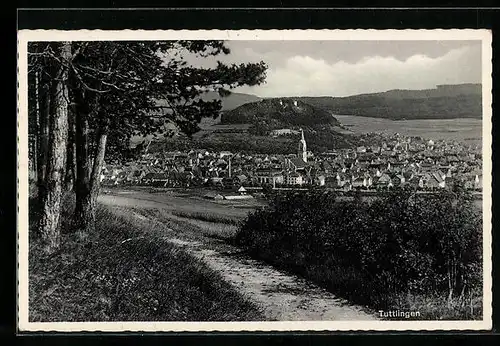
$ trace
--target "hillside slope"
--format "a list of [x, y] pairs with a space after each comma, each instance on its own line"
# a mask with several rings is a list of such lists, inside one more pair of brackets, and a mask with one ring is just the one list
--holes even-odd
[[333, 117], [329, 111], [313, 106], [303, 101], [290, 99], [265, 99], [258, 102], [248, 103], [222, 114], [221, 119], [221, 124], [251, 124], [259, 132], [263, 132], [275, 129], [291, 127], [320, 128], [331, 126], [339, 126], [340, 124], [337, 119]]
[[385, 92], [344, 97], [300, 97], [301, 100], [315, 106], [339, 115], [353, 115], [392, 119], [393, 120], [424, 119], [482, 118], [482, 105], [481, 84], [462, 84], [458, 85], [439, 85], [436, 89], [416, 90], [392, 90]]
[[223, 135], [214, 133], [204, 134], [203, 140], [211, 142], [230, 142], [234, 145], [242, 140], [246, 143], [242, 146], [250, 145], [257, 138], [257, 147], [267, 150], [278, 150], [277, 146], [282, 147], [279, 151], [285, 153], [295, 152], [299, 135], [290, 134], [278, 139], [270, 137], [271, 131], [279, 129], [303, 129], [309, 148], [314, 151], [324, 151], [331, 148], [351, 146], [349, 136], [345, 134], [346, 130], [336, 118], [332, 116], [330, 111], [316, 107], [297, 99], [285, 98], [277, 98], [275, 99], [264, 99], [258, 102], [248, 103], [229, 111], [222, 113], [220, 124], [237, 126], [243, 124], [249, 125], [249, 130], [247, 134], [240, 134], [236, 135], [228, 134]]
[[220, 97], [218, 93], [214, 92], [209, 92], [200, 96], [204, 100], [212, 100], [216, 99], [222, 101], [222, 111], [231, 110], [240, 106], [247, 103], [256, 102], [262, 99], [257, 96], [248, 94], [232, 92], [231, 94], [225, 97]]

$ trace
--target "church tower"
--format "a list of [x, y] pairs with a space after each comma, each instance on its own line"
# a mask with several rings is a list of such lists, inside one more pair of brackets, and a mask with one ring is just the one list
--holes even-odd
[[302, 158], [304, 162], [307, 162], [307, 149], [306, 142], [304, 136], [303, 130], [301, 128], [301, 139], [299, 143], [298, 152], [297, 156], [300, 158]]

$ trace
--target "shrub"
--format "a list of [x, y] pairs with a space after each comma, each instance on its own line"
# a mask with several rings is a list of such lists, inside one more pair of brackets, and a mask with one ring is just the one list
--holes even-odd
[[473, 205], [472, 198], [464, 192], [444, 192], [430, 195], [401, 190], [396, 190], [379, 198], [363, 200], [359, 195], [351, 199], [341, 199], [333, 192], [312, 191], [287, 193], [275, 196], [268, 208], [258, 210], [250, 214], [237, 234], [234, 241], [255, 256], [307, 277], [355, 302], [379, 309], [396, 308], [402, 295], [445, 296], [450, 303], [454, 298], [459, 300], [481, 290], [481, 250], [482, 232], [480, 214]]

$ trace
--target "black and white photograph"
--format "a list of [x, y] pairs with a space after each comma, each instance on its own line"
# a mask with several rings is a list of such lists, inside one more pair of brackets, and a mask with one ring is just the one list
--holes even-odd
[[485, 30], [400, 30], [92, 31], [20, 30], [18, 38], [18, 263], [19, 327], [26, 331], [193, 331], [352, 330], [478, 330], [491, 328], [491, 33]]

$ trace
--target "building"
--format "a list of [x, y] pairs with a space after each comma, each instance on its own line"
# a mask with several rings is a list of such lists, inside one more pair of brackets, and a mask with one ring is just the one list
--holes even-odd
[[277, 184], [283, 184], [284, 180], [283, 172], [281, 171], [277, 171], [270, 169], [260, 169], [255, 172], [255, 175], [259, 184], [271, 184], [274, 186]]
[[299, 131], [291, 129], [285, 128], [283, 129], [279, 129], [273, 130], [271, 131], [271, 135], [276, 137], [278, 136], [295, 134], [299, 134]]
[[297, 157], [302, 158], [303, 162], [307, 162], [307, 146], [302, 128], [301, 131], [301, 139], [299, 142]]
[[296, 172], [292, 172], [286, 176], [286, 184], [289, 185], [302, 185], [304, 182], [302, 175]]

